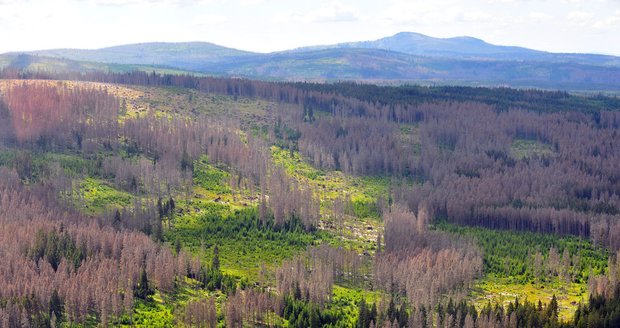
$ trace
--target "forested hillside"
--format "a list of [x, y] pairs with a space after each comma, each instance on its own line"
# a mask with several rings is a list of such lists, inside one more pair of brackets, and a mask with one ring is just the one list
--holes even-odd
[[345, 83], [331, 84], [277, 83], [235, 79], [149, 73], [61, 73], [27, 72], [13, 68], [2, 70], [0, 84], [0, 255], [0, 326], [67, 327], [115, 326], [288, 327], [617, 327], [618, 307], [620, 204], [620, 99], [602, 96], [589, 97], [549, 91], [455, 87], [383, 87]]
[[164, 43], [160, 42], [133, 44], [96, 49], [56, 49], [4, 54], [0, 55], [0, 68], [10, 67], [33, 71], [93, 70], [123, 71], [155, 69], [164, 73], [172, 73], [176, 70], [215, 75], [279, 81], [364, 81], [372, 83], [420, 83], [429, 85], [504, 86], [523, 88], [535, 88], [619, 92], [620, 57], [599, 54], [559, 53], [540, 51], [519, 47], [494, 45], [472, 37], [435, 38], [413, 32], [402, 32], [378, 40], [306, 47], [267, 53], [259, 53], [237, 50], [205, 42]]

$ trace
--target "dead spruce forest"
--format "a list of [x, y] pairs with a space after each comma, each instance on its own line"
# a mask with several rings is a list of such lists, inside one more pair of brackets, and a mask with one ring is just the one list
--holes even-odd
[[618, 327], [620, 323], [620, 165], [620, 99], [611, 96], [503, 88], [388, 86], [348, 83], [291, 83], [150, 73], [33, 73], [4, 69], [0, 83], [0, 327], [12, 327], [516, 327]]

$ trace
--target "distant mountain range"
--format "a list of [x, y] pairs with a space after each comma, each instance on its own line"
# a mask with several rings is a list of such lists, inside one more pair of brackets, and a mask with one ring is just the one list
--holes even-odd
[[0, 55], [0, 67], [12, 66], [24, 69], [103, 69], [120, 71], [156, 67], [160, 70], [176, 71], [277, 80], [358, 80], [392, 82], [410, 82], [430, 84], [498, 85], [576, 90], [620, 90], [620, 57], [590, 54], [553, 53], [518, 47], [493, 45], [472, 37], [435, 38], [416, 33], [405, 32], [377, 40], [307, 47], [265, 54], [232, 49], [205, 42], [173, 43], [145, 43], [104, 48], [95, 50], [59, 49]]
[[620, 66], [620, 57], [590, 54], [553, 53], [512, 46], [500, 46], [487, 43], [482, 40], [467, 36], [448, 38], [436, 38], [413, 32], [402, 32], [393, 36], [371, 41], [367, 41], [343, 43], [333, 45], [305, 47], [292, 50], [294, 52], [300, 52], [311, 50], [341, 48], [348, 49], [352, 48], [373, 49], [379, 49], [405, 53], [418, 56], [451, 58], [456, 59], [479, 59], [512, 60], [522, 61], [522, 60], [571, 62], [584, 64], [607, 65]]
[[228, 48], [205, 42], [168, 43], [158, 42], [156, 43], [146, 43], [117, 46], [93, 50], [69, 49], [60, 49], [35, 51], [27, 53], [34, 55], [83, 61], [124, 64], [163, 66], [186, 69], [190, 69], [203, 64], [219, 62], [232, 59], [258, 55], [255, 53]]

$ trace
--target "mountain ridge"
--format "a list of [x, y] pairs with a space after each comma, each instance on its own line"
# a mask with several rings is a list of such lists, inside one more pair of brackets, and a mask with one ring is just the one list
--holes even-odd
[[64, 48], [32, 51], [23, 53], [48, 57], [68, 59], [72, 60], [135, 65], [151, 65], [172, 67], [193, 70], [196, 62], [217, 62], [232, 57], [240, 57], [258, 54], [256, 53], [225, 47], [210, 42], [194, 41], [192, 42], [148, 42], [114, 46], [96, 49], [76, 49]]
[[[123, 58], [96, 60], [96, 58], [83, 58], [89, 55], [93, 56], [98, 53], [136, 56], [135, 53], [145, 53], [146, 51], [178, 55], [189, 52], [194, 54], [198, 52], [212, 63], [224, 58], [247, 56], [265, 56], [286, 53], [297, 53], [317, 50], [345, 48], [379, 49], [421, 56], [434, 56], [457, 57], [468, 59], [490, 58], [506, 60], [505, 55], [513, 56], [518, 54], [526, 57], [521, 59], [535, 60], [535, 55], [545, 56], [537, 59], [544, 59], [565, 57], [567, 61], [571, 61], [591, 64], [595, 57], [600, 65], [602, 60], [612, 62], [613, 66], [620, 66], [620, 57], [611, 55], [584, 53], [566, 53], [537, 50], [519, 46], [511, 46], [491, 44], [479, 38], [468, 36], [460, 36], [444, 38], [437, 38], [414, 32], [400, 32], [393, 35], [374, 40], [358, 41], [321, 45], [306, 46], [287, 50], [262, 53], [222, 46], [211, 42], [203, 41], [177, 42], [145, 42], [113, 46], [94, 49], [62, 48], [21, 52], [17, 51], [9, 53], [23, 53], [40, 55], [49, 57], [120, 63], [126, 63]], [[142, 62], [126, 62], [130, 64], [154, 64]]]
[[[306, 47], [270, 53], [259, 53], [229, 48], [206, 42], [154, 42], [123, 45], [91, 50], [75, 49], [57, 49], [33, 51], [24, 54], [40, 56], [36, 61], [42, 62], [41, 58], [59, 58], [79, 62], [88, 62], [156, 67], [209, 74], [272, 80], [343, 80], [398, 81], [433, 84], [484, 85], [580, 90], [620, 90], [620, 57], [591, 54], [570, 54], [554, 53], [512, 46], [493, 45], [480, 39], [467, 36], [448, 38], [435, 38], [412, 32], [402, 32], [391, 36], [375, 40]], [[22, 66], [12, 52], [13, 60], [4, 58], [5, 66]], [[72, 62], [72, 67], [79, 66]]]
[[400, 32], [393, 35], [374, 40], [357, 41], [340, 43], [328, 45], [322, 45], [296, 48], [295, 51], [320, 47], [325, 48], [372, 48], [389, 50], [412, 54], [420, 54], [415, 51], [402, 46], [404, 42], [406, 46], [421, 42], [428, 46], [435, 46], [433, 50], [437, 50], [437, 45], [461, 44], [459, 45], [476, 43], [480, 46], [493, 47], [498, 49], [509, 48], [540, 52], [542, 51], [530, 49], [522, 47], [510, 46], [501, 46], [488, 43], [481, 39], [469, 36], [459, 36], [447, 38], [437, 38], [414, 32]]
[[487, 59], [506, 60], [516, 56], [521, 56], [520, 60], [539, 60], [544, 61], [549, 60], [604, 65], [620, 66], [620, 57], [611, 55], [583, 53], [566, 53], [537, 50], [524, 47], [491, 44], [481, 39], [469, 36], [460, 36], [445, 38], [437, 38], [414, 32], [400, 32], [394, 35], [374, 40], [339, 43], [335, 44], [304, 47], [297, 48], [289, 51], [298, 52], [310, 50], [337, 48], [362, 48], [381, 49], [422, 56], [436, 56], [465, 59]]

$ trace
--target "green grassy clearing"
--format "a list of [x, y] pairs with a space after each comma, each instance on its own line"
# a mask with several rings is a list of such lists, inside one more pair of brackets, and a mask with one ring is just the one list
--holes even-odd
[[132, 202], [134, 198], [132, 194], [116, 189], [103, 180], [91, 178], [87, 178], [82, 180], [79, 186], [79, 200], [75, 199], [79, 209], [80, 207], [85, 213], [92, 214], [101, 214], [104, 210], [112, 208], [121, 208], [129, 206]]
[[540, 300], [544, 304], [550, 302], [554, 294], [558, 301], [560, 318], [565, 321], [573, 319], [576, 308], [581, 303], [586, 303], [588, 299], [588, 292], [587, 285], [582, 283], [567, 283], [558, 281], [542, 283], [537, 283], [533, 282], [526, 284], [514, 283], [512, 279], [508, 278], [499, 278], [490, 274], [477, 282], [473, 287], [469, 297], [479, 311], [490, 301], [492, 305], [496, 303], [506, 306], [517, 298], [521, 301], [526, 300], [530, 302], [536, 303]]
[[213, 292], [208, 292], [200, 288], [199, 283], [195, 280], [186, 278], [182, 281], [177, 282], [177, 286], [172, 293], [162, 293], [158, 291], [147, 300], [137, 299], [134, 307], [132, 324], [120, 324], [121, 327], [177, 327], [185, 325], [175, 318], [175, 313], [183, 311], [185, 307], [190, 301], [199, 300], [208, 297], [214, 297], [219, 318], [223, 319], [222, 309], [222, 305], [227, 297], [219, 291]]
[[328, 171], [315, 168], [305, 161], [299, 153], [273, 146], [272, 149], [272, 156], [275, 163], [285, 168], [287, 173], [294, 177], [304, 185], [309, 187], [320, 197], [323, 213], [327, 212], [327, 209], [335, 199], [342, 197], [349, 197], [352, 203], [351, 214], [356, 217], [363, 220], [372, 219], [378, 220], [380, 215], [377, 205], [377, 198], [386, 198], [388, 193], [390, 181], [388, 177], [356, 177], [345, 174], [339, 171]]
[[[521, 300], [549, 302], [555, 293], [560, 306], [560, 315], [565, 320], [571, 319], [578, 304], [586, 302], [588, 298], [587, 280], [590, 274], [600, 274], [605, 272], [607, 264], [607, 253], [603, 248], [593, 246], [590, 241], [570, 236], [560, 236], [527, 232], [498, 231], [475, 227], [462, 227], [440, 222], [435, 228], [473, 238], [482, 250], [485, 276], [474, 285], [469, 297], [479, 309], [490, 301], [505, 304], [514, 301], [517, 297]], [[561, 257], [565, 248], [570, 256], [570, 265], [567, 270], [569, 277], [561, 273], [564, 269], [553, 269], [550, 265], [550, 248], [555, 248]], [[534, 255], [540, 251], [543, 266], [537, 270]]]
[[[319, 198], [321, 203], [321, 228], [330, 233], [333, 237], [330, 241], [331, 245], [344, 247], [362, 252], [374, 252], [377, 235], [383, 228], [378, 200], [382, 199], [386, 203], [388, 198], [390, 181], [388, 177], [358, 177], [345, 174], [339, 171], [330, 171], [318, 169], [311, 165], [297, 152], [273, 146], [271, 150], [274, 163], [284, 168], [288, 174], [297, 179], [302, 185], [312, 189]], [[339, 230], [335, 224], [331, 207], [334, 201], [340, 198], [346, 198], [350, 200], [346, 210], [344, 226]]]
[[174, 228], [166, 232], [166, 239], [172, 241], [179, 239], [185, 248], [195, 254], [200, 255], [206, 263], [210, 263], [213, 254], [212, 249], [217, 244], [219, 248], [221, 268], [224, 272], [241, 278], [246, 278], [251, 281], [257, 281], [260, 277], [263, 264], [270, 273], [285, 259], [290, 258], [303, 252], [308, 246], [321, 242], [322, 232], [307, 233], [300, 229], [290, 231], [262, 226], [258, 218], [258, 211], [252, 207], [231, 212], [231, 208], [225, 205], [217, 205], [213, 204], [208, 207], [203, 207], [203, 213], [179, 216], [175, 219]]
[[176, 116], [190, 117], [202, 114], [215, 117], [233, 117], [241, 120], [245, 125], [262, 121], [277, 106], [273, 103], [259, 99], [237, 98], [230, 96], [210, 94], [191, 89], [172, 87], [162, 87], [158, 88], [137, 86], [131, 86], [132, 93], [124, 101], [126, 117], [134, 117], [153, 111], [156, 115], [169, 117]]
[[231, 193], [231, 189], [227, 183], [230, 178], [230, 174], [227, 172], [210, 164], [209, 164], [207, 156], [202, 156], [200, 159], [194, 162], [193, 178], [194, 186], [213, 193], [219, 196]]
[[551, 146], [547, 144], [533, 140], [519, 139], [515, 139], [511, 147], [510, 152], [516, 159], [520, 160], [526, 158], [547, 156], [553, 154], [553, 150]]
[[327, 311], [333, 313], [335, 317], [340, 318], [339, 324], [344, 327], [351, 327], [356, 324], [358, 315], [360, 301], [364, 299], [367, 304], [378, 304], [383, 299], [385, 299], [385, 295], [377, 291], [372, 291], [356, 288], [349, 288], [334, 284], [332, 300], [327, 307]]

